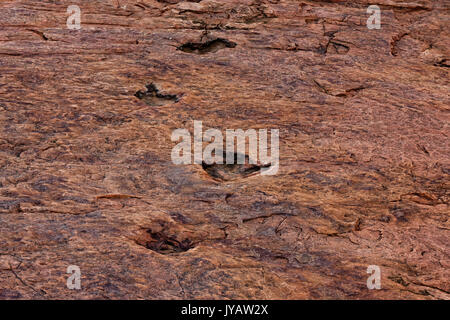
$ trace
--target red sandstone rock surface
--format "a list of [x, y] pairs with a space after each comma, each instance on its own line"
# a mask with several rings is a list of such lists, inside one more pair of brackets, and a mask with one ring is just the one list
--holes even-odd
[[[307, 299], [449, 299], [449, 240], [449, 2], [441, 0], [380, 0], [382, 29], [368, 30], [366, 8], [375, 1], [213, 0], [191, 1], [76, 1], [81, 9], [81, 30], [68, 30], [66, 25], [68, 1], [0, 1], [0, 299], [180, 299], [184, 298]], [[218, 165], [214, 169], [230, 175], [232, 180], [217, 179], [199, 165], [174, 165], [171, 160], [171, 132], [179, 127], [192, 131], [194, 120], [203, 121], [204, 128], [280, 129], [280, 170], [273, 176], [250, 175]], [[69, 290], [66, 285], [68, 265], [80, 266], [82, 290]], [[368, 265], [381, 267], [381, 290], [369, 290], [366, 285]]]

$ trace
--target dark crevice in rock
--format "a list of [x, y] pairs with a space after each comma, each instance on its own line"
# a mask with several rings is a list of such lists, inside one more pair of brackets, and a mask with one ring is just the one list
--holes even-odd
[[449, 68], [450, 66], [450, 61], [448, 59], [444, 59], [434, 64], [434, 66], [443, 67]]
[[358, 92], [367, 88], [363, 86], [359, 86], [359, 87], [348, 89], [343, 92], [335, 94], [335, 96], [340, 97], [352, 97]]
[[327, 48], [327, 54], [346, 54], [350, 49], [348, 46], [338, 42], [334, 41], [330, 41], [330, 42]]
[[193, 242], [188, 239], [184, 239], [180, 241], [171, 236], [167, 235], [162, 232], [154, 232], [150, 229], [148, 229], [144, 237], [136, 240], [136, 244], [146, 247], [146, 248], [161, 254], [168, 254], [179, 253], [187, 251], [193, 248], [194, 246]]
[[260, 171], [261, 168], [271, 166], [269, 165], [265, 166], [261, 166], [254, 164], [249, 164], [249, 156], [245, 155], [245, 164], [237, 164], [238, 154], [236, 153], [233, 154], [234, 160], [234, 164], [226, 164], [226, 154], [224, 151], [223, 156], [223, 163], [218, 163], [208, 164], [204, 162], [202, 164], [202, 168], [213, 178], [217, 180], [224, 181], [237, 180], [235, 179], [244, 178], [250, 176]]
[[325, 36], [329, 37], [328, 42], [324, 45], [320, 45], [317, 51], [318, 53], [323, 54], [347, 54], [350, 49], [350, 47], [340, 41], [335, 39], [335, 34], [339, 31], [329, 31], [324, 33], [324, 37]]
[[179, 99], [177, 95], [169, 94], [163, 94], [159, 92], [159, 91], [153, 83], [146, 85], [146, 91], [140, 90], [135, 94], [136, 97], [142, 100], [151, 106], [161, 106], [176, 102], [178, 102]]
[[45, 41], [49, 40], [47, 36], [44, 34], [45, 33], [37, 30], [32, 29], [28, 29], [28, 31], [32, 32], [38, 35]]
[[219, 38], [205, 42], [201, 42], [197, 43], [193, 42], [189, 42], [178, 47], [177, 49], [183, 51], [183, 52], [199, 54], [205, 54], [213, 52], [217, 52], [219, 50], [226, 48], [232, 48], [236, 47], [236, 43], [224, 39]]

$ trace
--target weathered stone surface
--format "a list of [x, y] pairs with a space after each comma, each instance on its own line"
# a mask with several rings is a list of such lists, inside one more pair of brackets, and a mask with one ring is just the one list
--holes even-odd
[[[82, 13], [82, 30], [68, 30], [66, 25], [68, 1], [3, 1], [0, 6], [0, 299], [136, 298], [140, 299], [219, 298], [297, 299], [449, 299], [449, 220], [449, 3], [442, 0], [380, 0], [382, 28], [370, 30], [366, 27], [368, 0], [344, 1], [233, 0], [171, 1], [77, 1]], [[194, 120], [203, 121], [204, 128], [280, 129], [280, 170], [275, 176], [245, 175], [237, 169], [230, 180], [215, 179], [200, 165], [176, 165], [171, 162], [171, 132], [178, 128], [192, 129]], [[79, 265], [82, 273], [82, 290], [66, 289], [67, 266]], [[382, 290], [368, 290], [366, 286], [368, 264], [381, 267]]]

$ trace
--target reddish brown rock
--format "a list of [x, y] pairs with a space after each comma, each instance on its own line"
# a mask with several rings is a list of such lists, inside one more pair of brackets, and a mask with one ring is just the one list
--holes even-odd
[[[84, 1], [81, 5], [81, 30], [66, 29], [68, 1], [5, 1], [0, 2], [0, 299], [131, 299], [231, 298], [258, 299], [449, 299], [449, 266], [449, 38], [447, 1], [408, 1], [380, 0], [382, 28], [368, 30], [366, 9], [373, 1], [204, 0], [200, 1]], [[234, 170], [230, 179], [219, 179], [200, 165], [176, 165], [171, 162], [172, 130], [184, 127], [192, 132], [194, 120], [203, 121], [204, 129], [280, 129], [280, 168], [277, 176], [246, 175], [244, 170]], [[82, 290], [68, 290], [66, 284], [68, 265], [80, 266]], [[368, 265], [381, 266], [381, 290], [369, 290], [366, 285]]]

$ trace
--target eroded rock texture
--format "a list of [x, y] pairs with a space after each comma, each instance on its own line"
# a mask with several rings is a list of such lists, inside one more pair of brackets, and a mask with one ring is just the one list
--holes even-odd
[[[228, 0], [176, 1], [129, 0], [99, 1], [5, 1], [0, 1], [0, 299], [136, 298], [140, 299], [217, 298], [299, 299], [449, 299], [449, 266], [449, 2], [442, 0], [380, 0], [382, 29], [368, 30], [366, 8], [375, 1]], [[203, 121], [204, 128], [280, 129], [280, 170], [275, 176], [231, 172], [232, 179], [218, 179], [201, 165], [176, 165], [171, 162], [172, 130], [183, 127], [192, 131], [194, 120]], [[82, 273], [82, 290], [66, 289], [67, 266], [78, 265]], [[381, 267], [382, 290], [369, 290], [366, 285], [368, 265]], [[67, 7], [73, 3], [81, 7], [81, 30], [67, 29]]]

